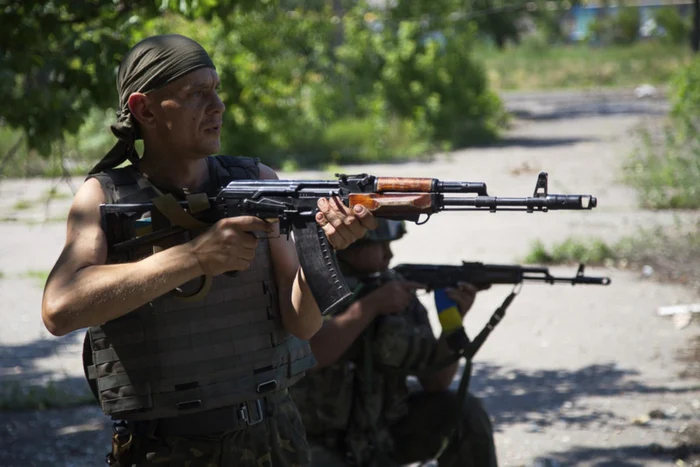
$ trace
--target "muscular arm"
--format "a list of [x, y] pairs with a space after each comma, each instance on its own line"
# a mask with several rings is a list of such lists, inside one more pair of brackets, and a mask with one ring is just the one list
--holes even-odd
[[45, 326], [53, 335], [63, 335], [77, 329], [100, 324], [123, 315], [178, 286], [202, 274], [200, 264], [191, 252], [191, 244], [185, 244], [170, 248], [135, 263], [106, 265], [107, 247], [105, 236], [100, 226], [99, 204], [106, 202], [101, 187], [97, 179], [89, 179], [76, 194], [68, 216], [66, 242], [62, 252], [47, 280], [42, 301], [42, 316]]

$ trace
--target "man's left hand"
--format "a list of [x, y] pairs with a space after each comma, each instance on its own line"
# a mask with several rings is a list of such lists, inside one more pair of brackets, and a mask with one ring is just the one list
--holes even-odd
[[317, 203], [319, 210], [316, 216], [316, 221], [323, 229], [331, 245], [337, 250], [341, 250], [346, 248], [353, 243], [364, 236], [367, 230], [374, 230], [377, 226], [377, 221], [373, 214], [363, 206], [355, 206], [352, 210], [346, 206], [338, 197], [333, 197], [329, 199], [320, 198]]
[[468, 283], [462, 282], [458, 283], [456, 288], [449, 288], [445, 289], [447, 296], [457, 304], [460, 314], [464, 317], [474, 303], [476, 295], [479, 289], [473, 285]]

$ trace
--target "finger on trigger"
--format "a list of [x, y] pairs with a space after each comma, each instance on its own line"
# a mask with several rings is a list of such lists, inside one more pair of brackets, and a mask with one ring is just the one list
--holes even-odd
[[254, 216], [238, 216], [236, 217], [232, 217], [228, 224], [238, 230], [244, 232], [252, 232], [256, 231], [271, 232], [274, 227], [273, 225], [268, 223], [264, 220]]

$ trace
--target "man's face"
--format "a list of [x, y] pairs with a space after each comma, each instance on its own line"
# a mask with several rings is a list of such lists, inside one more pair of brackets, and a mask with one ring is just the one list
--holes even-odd
[[223, 114], [225, 107], [218, 95], [219, 77], [214, 69], [204, 68], [189, 73], [149, 95], [155, 123], [151, 133], [153, 138], [157, 138], [159, 144], [175, 153], [180, 154], [187, 158], [199, 159], [220, 151], [220, 136]]
[[360, 244], [338, 252], [341, 256], [341, 259], [345, 262], [356, 272], [362, 274], [368, 274], [385, 271], [389, 266], [390, 262], [393, 257], [389, 241], [381, 242], [364, 242]]

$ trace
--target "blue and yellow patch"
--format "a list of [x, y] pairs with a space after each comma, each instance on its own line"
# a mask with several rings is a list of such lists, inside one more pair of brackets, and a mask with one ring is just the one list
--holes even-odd
[[448, 332], [453, 331], [462, 327], [462, 317], [455, 302], [447, 296], [445, 289], [438, 289], [434, 291], [435, 302], [438, 314], [438, 318], [444, 332]]

